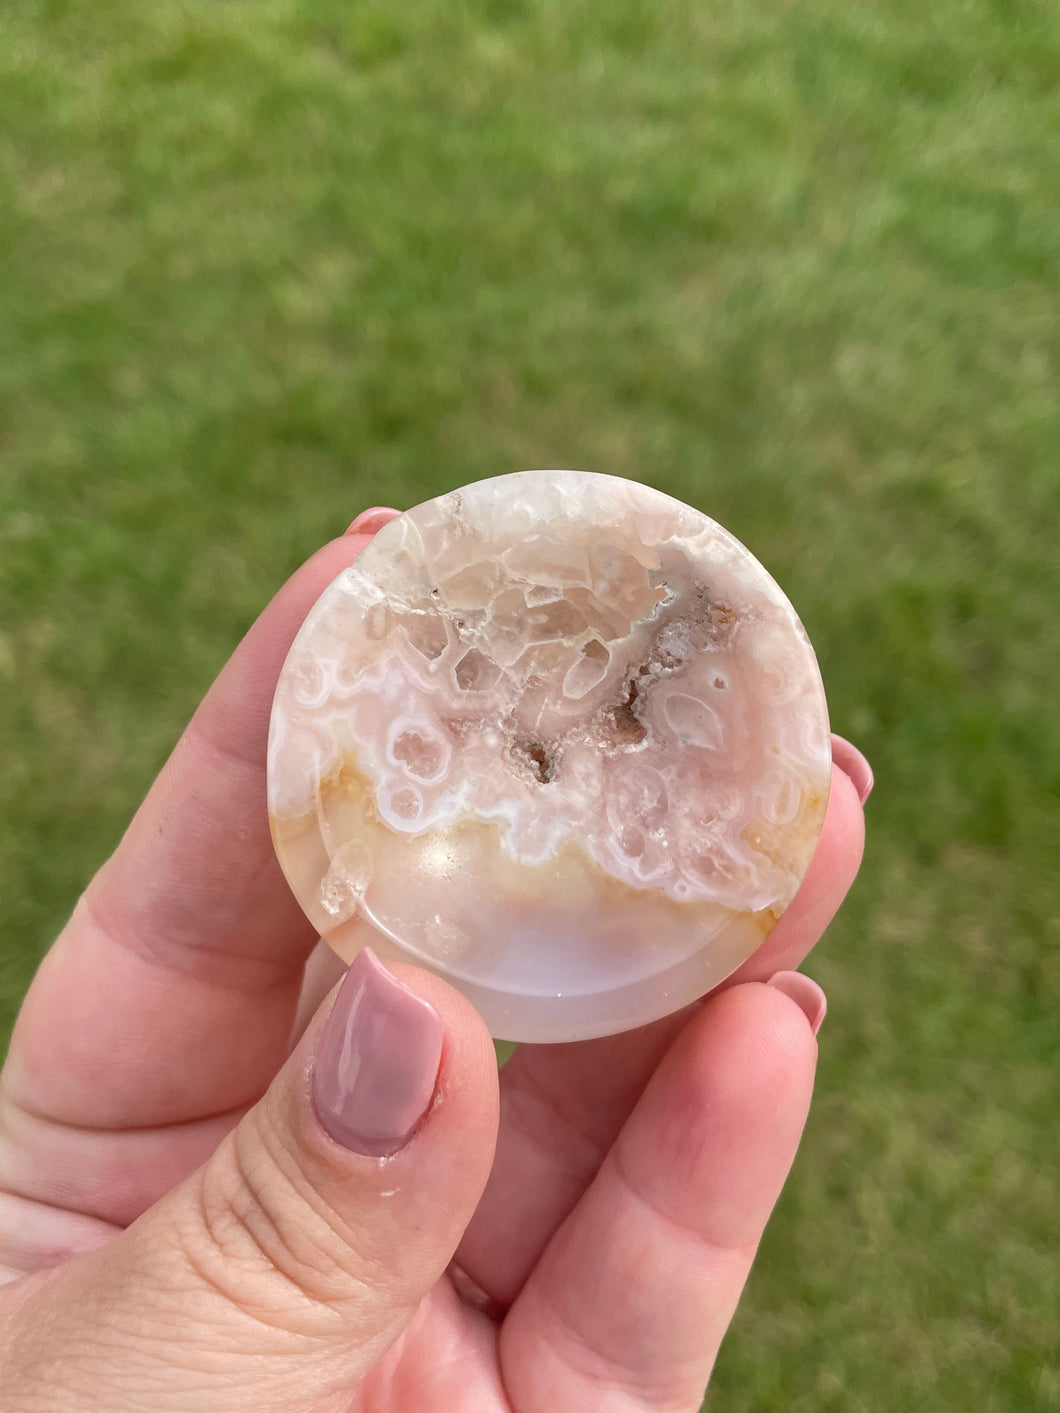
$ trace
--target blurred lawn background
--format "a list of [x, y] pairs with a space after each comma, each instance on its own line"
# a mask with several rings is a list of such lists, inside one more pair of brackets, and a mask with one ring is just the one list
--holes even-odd
[[830, 993], [817, 1100], [803, 1151], [721, 1361], [708, 1404], [721, 1411], [1060, 1409], [1056, 1348], [1057, 1095], [1058, 499], [1060, 491], [1060, 14], [1053, 0], [712, 0], [474, 0], [229, 0], [219, 3], [7, 0], [0, 15], [0, 724], [2, 819], [0, 999], [5, 1032], [39, 957], [123, 827], [199, 697], [261, 605], [299, 562], [370, 503], [407, 505], [468, 480], [530, 466], [574, 466], [643, 479], [699, 505], [741, 537], [787, 588], [819, 650], [836, 728], [859, 743], [877, 768], [864, 876], [809, 968]]

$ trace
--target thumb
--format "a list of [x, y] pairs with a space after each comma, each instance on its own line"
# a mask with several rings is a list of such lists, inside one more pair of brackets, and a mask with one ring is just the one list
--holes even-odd
[[445, 1270], [482, 1193], [492, 1161], [497, 1125], [497, 1070], [490, 1035], [470, 1005], [435, 976], [403, 967], [386, 968], [369, 952], [360, 953], [333, 997], [323, 1005], [266, 1095], [226, 1137], [208, 1162], [103, 1249], [10, 1287], [0, 1351], [0, 1406], [6, 1409], [75, 1407], [117, 1413], [151, 1409], [151, 1413], [283, 1413], [347, 1408], [353, 1388], [393, 1344]]

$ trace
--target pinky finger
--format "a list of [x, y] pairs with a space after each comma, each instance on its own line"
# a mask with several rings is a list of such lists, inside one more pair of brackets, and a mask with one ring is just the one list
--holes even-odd
[[733, 1316], [759, 1241], [797, 1151], [812, 1091], [817, 1046], [806, 1013], [778, 988], [752, 982], [710, 998], [664, 1059], [593, 1183], [548, 1247], [503, 1324], [500, 1349], [505, 1382], [519, 1413], [552, 1413], [557, 1408], [615, 1413], [697, 1410], [724, 1334]]

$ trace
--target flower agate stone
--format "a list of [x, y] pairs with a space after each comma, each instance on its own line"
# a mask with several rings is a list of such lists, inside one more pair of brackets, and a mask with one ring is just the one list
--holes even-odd
[[315, 603], [290, 652], [276, 691], [269, 745], [269, 808], [277, 856], [300, 903], [323, 937], [348, 961], [363, 947], [434, 970], [468, 995], [498, 1037], [557, 1042], [624, 1030], [673, 1011], [715, 986], [756, 948], [791, 901], [811, 859], [824, 817], [830, 781], [830, 743], [825, 698], [813, 650], [789, 601], [751, 554], [707, 516], [643, 484], [574, 471], [531, 471], [482, 481], [416, 507], [387, 524]]

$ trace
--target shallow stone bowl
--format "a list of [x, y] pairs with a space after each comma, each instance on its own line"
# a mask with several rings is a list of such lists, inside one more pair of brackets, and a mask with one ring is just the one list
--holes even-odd
[[278, 683], [270, 728], [268, 801], [276, 853], [295, 895], [320, 934], [348, 961], [363, 947], [434, 970], [469, 996], [498, 1038], [559, 1042], [625, 1030], [674, 1011], [714, 987], [754, 951], [792, 901], [815, 850], [827, 805], [831, 755], [825, 696], [813, 649], [790, 603], [768, 573], [736, 539], [704, 514], [640, 483], [574, 471], [529, 471], [481, 481], [417, 506], [386, 525], [318, 600], [295, 640]]

